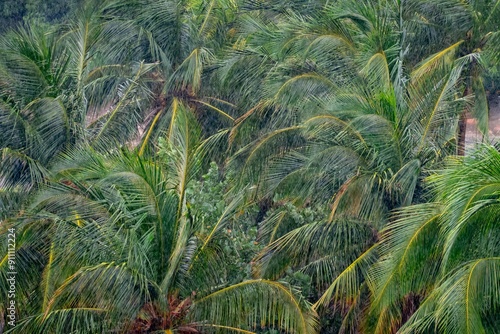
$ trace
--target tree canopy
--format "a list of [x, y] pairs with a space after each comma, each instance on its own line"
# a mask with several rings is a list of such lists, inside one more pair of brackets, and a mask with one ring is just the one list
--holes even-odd
[[[291, 1], [201, 0], [5, 1], [0, 4], [0, 263], [0, 333], [302, 333], [500, 333], [500, 149], [489, 131], [490, 104], [497, 96], [500, 49], [500, 1], [419, 0], [295, 0]], [[467, 123], [475, 123], [483, 139], [474, 145], [466, 145]]]

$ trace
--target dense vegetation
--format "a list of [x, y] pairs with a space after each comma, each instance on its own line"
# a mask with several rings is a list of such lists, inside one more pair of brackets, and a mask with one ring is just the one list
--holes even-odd
[[[6, 0], [0, 6], [3, 25], [0, 40], [0, 333], [500, 333], [500, 152], [488, 142], [488, 98], [497, 85], [500, 50], [500, 2], [448, 0], [295, 0], [291, 1], [207, 0], [102, 0], [75, 1]], [[465, 152], [466, 117], [474, 117], [486, 142]]]

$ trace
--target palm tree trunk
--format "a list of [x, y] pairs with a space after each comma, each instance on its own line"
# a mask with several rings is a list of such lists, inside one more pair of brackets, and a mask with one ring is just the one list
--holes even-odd
[[273, 205], [273, 201], [271, 198], [267, 197], [258, 202], [259, 210], [257, 214], [256, 221], [257, 224], [264, 220], [267, 213], [272, 207]]
[[3, 310], [0, 310], [0, 334], [4, 333], [3, 332], [4, 327], [5, 323], [4, 318], [4, 314]]
[[[461, 114], [458, 122], [457, 145], [457, 155], [462, 156], [466, 155], [465, 154], [465, 142], [466, 138], [467, 122], [467, 111], [464, 109]], [[469, 95], [471, 89], [469, 85], [467, 83], [463, 96], [465, 97]]]
[[461, 114], [459, 120], [458, 125], [458, 129], [457, 150], [457, 155], [462, 156], [466, 155], [465, 154], [465, 142], [466, 134], [467, 120], [466, 111], [464, 110]]

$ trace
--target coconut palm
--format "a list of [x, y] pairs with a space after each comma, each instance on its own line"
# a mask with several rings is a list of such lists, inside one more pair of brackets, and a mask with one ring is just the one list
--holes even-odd
[[124, 40], [135, 39], [142, 50], [142, 55], [148, 62], [160, 62], [155, 74], [160, 85], [155, 91], [155, 100], [141, 126], [137, 140], [141, 153], [154, 144], [155, 140], [168, 126], [170, 117], [176, 113], [177, 101], [181, 101], [191, 109], [203, 126], [204, 132], [211, 134], [232, 124], [239, 110], [237, 106], [238, 102], [231, 96], [231, 92], [222, 93], [217, 89], [219, 86], [212, 73], [216, 65], [216, 59], [236, 41], [238, 2], [225, 0], [183, 1], [128, 0], [124, 1], [108, 1], [103, 10], [116, 24], [134, 28], [132, 36], [120, 36]]
[[[258, 260], [258, 272], [265, 277], [279, 277], [290, 265], [312, 274], [318, 279], [319, 287], [332, 280], [357, 256], [378, 238], [372, 233], [383, 227], [387, 220], [390, 210], [423, 200], [422, 178], [441, 163], [446, 151], [453, 153], [454, 125], [466, 100], [456, 98], [455, 93], [465, 59], [461, 59], [454, 67], [437, 70], [431, 75], [421, 75], [418, 69], [412, 75], [402, 99], [403, 105], [398, 102], [396, 85], [388, 81], [384, 92], [378, 85], [383, 81], [383, 77], [373, 81], [377, 86], [368, 86], [359, 81], [358, 88], [352, 87], [346, 93], [338, 92], [330, 102], [331, 112], [313, 116], [292, 130], [305, 138], [305, 145], [271, 158], [268, 169], [263, 171], [263, 184], [279, 193], [311, 199], [317, 201], [330, 197], [330, 211], [328, 221], [287, 231], [286, 227], [263, 251]], [[365, 69], [372, 77], [377, 73], [384, 73], [385, 61], [380, 55], [376, 55]], [[270, 220], [263, 223], [264, 230], [275, 233], [281, 221]], [[365, 77], [364, 81], [370, 83], [369, 77]], [[426, 88], [433, 87], [434, 91]]]
[[[496, 147], [483, 146], [468, 157], [461, 159], [451, 158], [444, 169], [429, 179], [435, 197], [433, 203], [408, 208], [399, 213], [399, 219], [389, 228], [381, 244], [394, 246], [391, 258], [408, 268], [418, 268], [433, 274], [426, 276], [422, 275], [416, 270], [405, 274], [400, 287], [411, 290], [416, 294], [426, 291], [418, 309], [401, 329], [402, 333], [418, 333], [438, 330], [439, 332], [482, 333], [493, 333], [499, 331], [500, 325], [498, 321], [500, 293], [500, 282], [498, 278], [500, 263], [498, 223], [498, 182], [500, 175], [500, 155]], [[408, 258], [400, 250], [418, 247]], [[433, 229], [437, 230], [437, 236], [427, 235]], [[376, 290], [376, 298], [385, 292], [382, 290]], [[422, 209], [428, 213], [433, 212], [433, 218], [428, 214], [423, 214]], [[401, 235], [412, 236], [409, 238], [399, 239]], [[398, 247], [393, 241], [398, 238]], [[420, 219], [417, 225], [416, 213]], [[424, 248], [430, 244], [433, 248]], [[374, 281], [379, 278], [374, 275]]]
[[[213, 332], [235, 332], [248, 333], [260, 327], [276, 328], [292, 333], [315, 333], [317, 324], [315, 314], [304, 300], [289, 287], [277, 282], [259, 279], [246, 281], [230, 286], [224, 270], [224, 253], [220, 246], [225, 226], [241, 205], [244, 194], [234, 197], [217, 221], [202, 221], [192, 214], [187, 193], [190, 183], [198, 174], [205, 147], [200, 141], [200, 128], [185, 107], [179, 102], [179, 109], [165, 140], [161, 141], [160, 157], [153, 161], [131, 152], [107, 154], [88, 149], [74, 151], [66, 156], [54, 167], [50, 185], [35, 198], [30, 216], [1, 226], [7, 228], [15, 225], [19, 236], [17, 244], [17, 266], [25, 271], [18, 281], [20, 321], [13, 331], [21, 333], [73, 332], [88, 333], [104, 332], [151, 333], [160, 331], [172, 333]], [[8, 270], [2, 260], [2, 278]]]
[[493, 333], [499, 330], [498, 316], [499, 286], [498, 274], [499, 266], [498, 250], [499, 234], [495, 227], [498, 223], [498, 185], [500, 155], [495, 147], [483, 147], [470, 157], [462, 158], [450, 158], [443, 170], [429, 178], [429, 185], [432, 189], [433, 201], [403, 208], [396, 213], [394, 219], [382, 232], [380, 241], [351, 264], [335, 281], [318, 303], [328, 304], [330, 298], [343, 298], [350, 294], [355, 295], [359, 285], [359, 275], [365, 275], [370, 298], [364, 319], [365, 330], [376, 333], [396, 332], [401, 333]]
[[[454, 131], [458, 108], [468, 106], [469, 100], [455, 96], [461, 84], [460, 77], [465, 66], [476, 59], [476, 54], [454, 60], [459, 44], [454, 45], [430, 57], [411, 72], [403, 67], [404, 56], [398, 33], [386, 33], [396, 24], [390, 22], [392, 12], [381, 12], [377, 6], [366, 8], [360, 5], [359, 11], [366, 10], [362, 31], [344, 16], [336, 21], [336, 27], [346, 20], [345, 29], [327, 30], [326, 23], [333, 19], [328, 8], [324, 20], [305, 21], [302, 25], [307, 32], [299, 32], [286, 47], [291, 48], [290, 44], [309, 45], [304, 56], [312, 64], [309, 68], [285, 63], [267, 78], [266, 89], [273, 93], [249, 114], [239, 119], [231, 134], [235, 136], [245, 130], [246, 122], [255, 127], [252, 117], [259, 109], [266, 112], [267, 123], [257, 138], [241, 149], [232, 160], [237, 168], [242, 168], [244, 181], [257, 184], [260, 197], [277, 192], [304, 199], [331, 199], [334, 203], [332, 212], [346, 210], [350, 215], [375, 220], [391, 209], [412, 202], [422, 170], [437, 163], [448, 153], [453, 152]], [[329, 63], [333, 63], [340, 52], [346, 53], [345, 68], [328, 71], [321, 65], [330, 57]], [[327, 53], [327, 48], [337, 44], [333, 55]], [[358, 37], [352, 37], [358, 28]]]
[[[445, 26], [453, 26], [453, 31], [444, 31], [436, 33], [440, 44], [445, 40], [445, 45], [452, 45], [460, 42], [458, 57], [474, 54], [476, 55], [474, 61], [470, 62], [463, 74], [464, 80], [462, 95], [471, 97], [474, 102], [473, 106], [465, 110], [461, 116], [457, 136], [457, 151], [459, 155], [465, 154], [466, 113], [470, 112], [477, 121], [478, 128], [486, 140], [488, 136], [488, 102], [484, 84], [484, 80], [491, 67], [495, 67], [499, 59], [499, 50], [498, 45], [500, 29], [498, 22], [500, 18], [500, 7], [497, 2], [491, 1], [444, 1], [440, 4], [433, 4], [430, 10], [427, 10], [425, 15], [438, 15]], [[432, 40], [425, 40], [429, 36], [421, 36], [420, 43], [424, 45], [432, 44]], [[421, 1], [424, 6], [435, 2], [427, 1]]]
[[148, 100], [150, 79], [148, 75], [156, 64], [136, 63], [128, 62], [124, 51], [110, 52], [109, 42], [116, 33], [117, 27], [99, 19], [98, 12], [89, 4], [76, 21], [63, 28], [52, 28], [29, 25], [2, 37], [2, 55], [0, 59], [0, 103], [1, 132], [0, 145], [2, 152], [0, 163], [0, 185], [2, 191], [27, 193], [44, 181], [51, 164], [59, 154], [83, 143], [88, 143], [101, 149], [107, 149], [124, 144], [136, 133], [142, 111]]
[[[328, 113], [339, 116], [344, 120], [356, 116], [346, 115], [352, 110], [341, 110], [341, 103], [354, 103], [341, 101], [336, 95], [351, 91], [369, 100], [374, 99], [379, 92], [385, 94], [390, 81], [394, 83], [393, 92], [388, 94], [397, 99], [398, 108], [407, 108], [404, 104], [406, 86], [411, 69], [407, 68], [406, 36], [400, 32], [417, 25], [406, 23], [405, 18], [415, 13], [415, 6], [397, 6], [387, 3], [378, 3], [371, 1], [331, 3], [321, 11], [307, 16], [293, 13], [277, 23], [270, 21], [264, 16], [254, 15], [244, 19], [248, 26], [253, 26], [243, 48], [224, 63], [224, 73], [244, 73], [221, 78], [230, 82], [232, 88], [241, 89], [243, 96], [255, 96], [257, 100], [251, 109], [236, 121], [230, 139], [238, 145], [250, 143], [247, 148], [240, 151], [234, 161], [249, 165], [249, 160], [265, 161], [274, 154], [265, 152], [261, 148], [271, 149], [272, 141], [281, 141], [273, 147], [278, 151], [286, 150], [286, 146], [301, 145], [305, 143], [297, 134], [304, 121], [313, 120], [316, 116]], [[448, 60], [457, 53], [458, 43], [434, 55], [420, 65], [420, 74], [425, 73], [424, 64], [431, 67], [440, 66], [444, 60]], [[251, 176], [260, 174], [255, 171], [247, 174]], [[249, 181], [253, 183], [259, 182], [257, 177]], [[257, 153], [257, 148], [264, 152], [262, 156]], [[354, 108], [350, 104], [345, 108]]]
[[204, 131], [210, 133], [232, 122], [233, 117], [221, 109], [237, 110], [236, 106], [228, 102], [207, 84], [202, 85], [202, 80], [211, 79], [206, 68], [212, 65], [215, 57], [228, 43], [233, 41], [236, 4], [230, 1], [195, 2], [121, 1], [90, 1], [78, 13], [78, 18], [65, 25], [52, 28], [31, 24], [2, 38], [2, 57], [0, 57], [1, 136], [0, 184], [2, 201], [9, 210], [15, 210], [23, 200], [19, 199], [46, 180], [48, 168], [58, 155], [81, 144], [89, 144], [98, 150], [109, 150], [126, 145], [138, 148], [141, 154], [154, 145], [159, 135], [168, 129], [171, 117], [175, 118], [180, 100], [204, 123]]
[[[483, 134], [485, 139], [488, 139], [489, 111], [487, 97], [485, 90], [484, 81], [490, 67], [494, 66], [499, 60], [500, 51], [499, 47], [500, 29], [498, 22], [500, 19], [500, 9], [497, 3], [486, 1], [472, 1], [463, 3], [464, 9], [470, 19], [463, 21], [468, 23], [461, 30], [462, 34], [460, 37], [462, 42], [460, 51], [461, 55], [477, 53], [481, 56], [475, 61], [470, 63], [465, 73], [466, 77], [464, 95], [470, 94], [474, 96], [474, 108], [472, 108], [472, 114], [478, 121], [478, 127]], [[461, 116], [459, 127], [458, 144], [459, 154], [463, 154], [465, 146], [466, 124], [466, 117], [465, 112]]]
[[[346, 30], [327, 30], [319, 20], [306, 21], [301, 25], [309, 34], [302, 32], [288, 44], [309, 45], [305, 57], [310, 64], [290, 70], [290, 66], [276, 69], [274, 94], [264, 108], [271, 109], [270, 124], [262, 135], [240, 150], [233, 161], [237, 168], [242, 168], [245, 182], [254, 182], [258, 197], [273, 196], [281, 200], [292, 200], [299, 205], [323, 203], [329, 206], [328, 220], [302, 226], [286, 226], [286, 212], [279, 212], [262, 223], [262, 237], [270, 242], [256, 259], [255, 275], [269, 278], [281, 277], [291, 268], [312, 276], [318, 290], [322, 291], [342, 272], [352, 270], [351, 264], [378, 239], [377, 231], [386, 224], [391, 210], [424, 200], [423, 177], [440, 165], [444, 157], [454, 152], [455, 130], [460, 112], [471, 103], [459, 95], [463, 70], [477, 55], [455, 58], [460, 44], [455, 44], [429, 57], [410, 72], [406, 67], [402, 35], [393, 28], [398, 26], [398, 11], [381, 8], [368, 2], [358, 5], [357, 23], [351, 21], [352, 13], [338, 18], [337, 23], [345, 22]], [[363, 279], [357, 279], [339, 288], [349, 302], [336, 304], [343, 307], [345, 318], [343, 328], [349, 327], [363, 308], [362, 290], [352, 290], [351, 286], [359, 287]], [[328, 71], [320, 67], [328, 58], [332, 64], [340, 52], [346, 55], [345, 68]], [[377, 258], [374, 250], [360, 258], [372, 261]], [[237, 123], [236, 132], [245, 127]], [[336, 51], [328, 54], [328, 47]]]

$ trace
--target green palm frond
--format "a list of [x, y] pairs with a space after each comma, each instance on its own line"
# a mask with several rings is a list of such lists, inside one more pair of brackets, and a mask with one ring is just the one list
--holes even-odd
[[[317, 265], [324, 266], [322, 275], [313, 275], [321, 285], [330, 280], [344, 267], [372, 242], [373, 232], [369, 225], [355, 220], [340, 218], [333, 222], [308, 224], [295, 229], [287, 233], [264, 248], [257, 258], [255, 270], [258, 276], [274, 278], [279, 277], [288, 267], [299, 268], [311, 266], [311, 262], [318, 261]], [[332, 254], [336, 254], [334, 258], [328, 259]]]
[[[463, 159], [449, 159], [443, 170], [429, 178], [435, 202], [413, 205], [400, 209], [391, 223], [383, 230], [377, 247], [378, 259], [367, 271], [365, 278], [371, 294], [370, 304], [365, 318], [367, 329], [389, 331], [395, 323], [400, 323], [406, 316], [410, 319], [400, 329], [400, 333], [455, 332], [473, 333], [495, 331], [497, 324], [488, 320], [489, 315], [498, 309], [498, 303], [489, 298], [496, 298], [499, 287], [496, 277], [498, 273], [498, 233], [492, 228], [498, 222], [498, 163], [500, 159], [498, 151], [492, 147], [482, 147], [474, 156]], [[412, 297], [417, 308], [405, 311], [404, 301]]]
[[498, 283], [499, 267], [499, 257], [492, 257], [473, 260], [464, 264], [445, 277], [426, 299], [417, 311], [401, 329], [400, 333], [423, 333], [436, 328], [444, 333], [461, 332], [459, 333], [480, 333], [495, 332], [499, 327], [488, 328], [482, 317], [486, 309], [490, 308], [497, 309], [500, 287]]
[[244, 323], [251, 325], [249, 329], [264, 328], [268, 326], [281, 329], [287, 332], [302, 333], [317, 333], [318, 326], [315, 313], [307, 308], [307, 302], [296, 298], [290, 288], [277, 282], [262, 280], [247, 281], [216, 291], [201, 298], [194, 303], [194, 319], [199, 320], [210, 319], [213, 324], [226, 326], [237, 327]]
[[366, 276], [369, 269], [377, 260], [377, 250], [378, 244], [374, 244], [363, 253], [354, 261], [345, 268], [336, 278], [320, 298], [313, 306], [314, 309], [327, 306], [333, 300], [338, 303], [345, 303], [348, 305], [353, 301], [357, 300], [361, 290], [363, 280]]
[[155, 287], [151, 284], [147, 278], [127, 268], [125, 264], [103, 263], [97, 266], [88, 268], [84, 267], [68, 278], [55, 292], [48, 304], [44, 314], [44, 320], [51, 317], [51, 312], [60, 308], [65, 308], [66, 305], [79, 305], [90, 308], [97, 308], [112, 313], [116, 313], [116, 319], [128, 319], [133, 318], [135, 314], [145, 301], [151, 300], [150, 293], [155, 293]]

